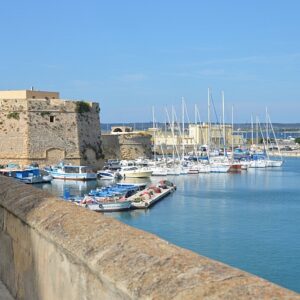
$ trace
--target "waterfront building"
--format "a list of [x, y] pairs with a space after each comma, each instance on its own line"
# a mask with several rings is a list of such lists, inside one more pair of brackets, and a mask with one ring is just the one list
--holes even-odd
[[209, 144], [209, 138], [210, 140], [210, 144], [214, 147], [223, 147], [224, 141], [224, 131], [225, 133], [225, 140], [227, 147], [232, 145], [239, 146], [243, 145], [244, 141], [243, 135], [237, 133], [233, 131], [232, 125], [226, 124], [223, 132], [223, 127], [217, 124], [213, 124], [209, 125], [205, 123], [200, 124], [189, 124], [189, 137], [193, 139], [194, 143], [201, 145]]
[[[212, 124], [210, 127], [204, 123], [202, 124], [189, 124], [188, 128], [184, 134], [180, 134], [177, 129], [176, 131], [164, 130], [160, 128], [149, 128], [148, 131], [152, 134], [153, 138], [153, 142], [158, 148], [157, 150], [159, 151], [160, 146], [170, 150], [174, 146], [181, 147], [179, 146], [184, 146], [187, 151], [192, 151], [196, 146], [200, 146], [209, 144], [209, 137], [211, 146], [218, 148], [223, 148], [223, 128], [219, 125]], [[239, 146], [243, 145], [244, 141], [242, 134], [233, 133], [232, 126], [227, 124], [225, 127], [225, 138], [227, 147], [231, 147], [233, 141], [233, 146]], [[210, 137], [209, 136], [210, 131]]]
[[35, 162], [41, 165], [47, 165], [54, 164], [62, 160], [68, 163], [98, 167], [102, 165], [101, 133], [100, 129], [99, 104], [94, 102], [90, 102], [60, 99], [59, 92], [38, 91], [33, 90], [0, 91], [0, 164], [6, 164], [10, 162], [14, 162], [22, 165], [26, 165]]

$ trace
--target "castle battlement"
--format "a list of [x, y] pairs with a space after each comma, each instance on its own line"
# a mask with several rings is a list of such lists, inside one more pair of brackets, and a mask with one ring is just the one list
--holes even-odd
[[0, 91], [0, 164], [5, 164], [9, 162], [14, 162], [22, 165], [36, 162], [42, 165], [54, 164], [62, 160], [76, 164], [90, 165], [98, 168], [102, 163], [101, 137], [99, 111], [100, 111], [99, 104], [95, 102], [88, 102], [80, 100], [73, 100], [59, 99], [59, 92], [49, 92], [24, 90], [22, 91]]

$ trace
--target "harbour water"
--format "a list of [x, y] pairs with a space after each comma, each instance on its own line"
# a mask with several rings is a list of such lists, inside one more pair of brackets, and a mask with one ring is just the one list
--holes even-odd
[[[215, 259], [257, 275], [287, 288], [300, 292], [300, 159], [286, 159], [283, 168], [251, 169], [240, 174], [210, 174], [188, 175], [169, 177], [178, 187], [177, 191], [150, 209], [106, 214], [130, 225], [153, 233], [177, 245], [194, 251], [202, 255]], [[100, 181], [84, 183], [80, 182], [65, 182], [56, 180], [51, 184], [39, 187], [61, 197], [66, 186], [70, 189], [71, 194], [83, 194], [88, 190], [102, 184]], [[153, 182], [160, 179], [152, 178]]]

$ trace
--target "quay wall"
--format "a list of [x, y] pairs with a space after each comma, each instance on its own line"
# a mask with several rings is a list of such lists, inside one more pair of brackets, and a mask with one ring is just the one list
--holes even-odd
[[85, 209], [60, 200], [45, 192], [0, 175], [0, 278], [15, 299], [47, 300], [58, 299], [201, 299], [300, 299], [300, 295], [242, 271], [199, 255], [171, 244], [152, 234], [133, 228], [114, 219]]

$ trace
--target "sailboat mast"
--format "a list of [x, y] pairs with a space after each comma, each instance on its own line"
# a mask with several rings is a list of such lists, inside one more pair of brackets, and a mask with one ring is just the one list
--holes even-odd
[[222, 114], [223, 128], [223, 136], [224, 152], [224, 156], [226, 156], [226, 136], [225, 121], [225, 106], [224, 91], [222, 91], [222, 112], [223, 116]]
[[153, 126], [154, 133], [153, 136], [153, 140], [154, 138], [153, 144], [154, 160], [156, 164], [156, 135], [155, 120], [155, 111], [154, 106], [152, 106], [152, 110]]
[[210, 90], [208, 87], [208, 117], [207, 132], [207, 151], [209, 154], [210, 146]]
[[233, 116], [234, 107], [232, 104], [232, 121], [231, 119], [232, 123], [232, 162], [234, 159], [234, 131]]
[[268, 123], [268, 110], [266, 106], [266, 117], [265, 115], [266, 119], [265, 121], [266, 123], [266, 147], [268, 150], [268, 143], [269, 135], [268, 130], [269, 132]]
[[251, 114], [251, 136], [252, 146], [254, 143], [254, 133], [253, 118], [253, 114]]
[[256, 115], [256, 144], [258, 147], [258, 141], [259, 143], [258, 139], [259, 141], [258, 134], [259, 136], [258, 127], [258, 118]]
[[184, 160], [185, 144], [185, 120], [184, 116], [185, 114], [185, 106], [184, 97], [182, 97], [182, 148], [183, 154], [182, 152], [182, 157]]

